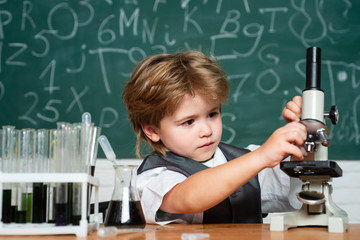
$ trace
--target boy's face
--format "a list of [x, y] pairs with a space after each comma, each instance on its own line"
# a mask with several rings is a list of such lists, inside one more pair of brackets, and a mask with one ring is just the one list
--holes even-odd
[[153, 129], [151, 137], [147, 134], [150, 139], [156, 142], [161, 140], [166, 148], [176, 154], [198, 161], [206, 161], [212, 157], [220, 141], [222, 133], [222, 122], [220, 112], [220, 104], [215, 103], [200, 95], [190, 96], [192, 95], [185, 95], [175, 112], [171, 115], [165, 117], [161, 120], [159, 128]]

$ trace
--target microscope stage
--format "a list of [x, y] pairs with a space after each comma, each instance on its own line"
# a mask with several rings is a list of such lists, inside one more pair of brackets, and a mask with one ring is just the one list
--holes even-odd
[[342, 169], [338, 166], [337, 162], [325, 160], [327, 161], [291, 161], [281, 162], [280, 165], [280, 169], [285, 172], [285, 173], [291, 177], [308, 176], [323, 176], [338, 177], [342, 176]]

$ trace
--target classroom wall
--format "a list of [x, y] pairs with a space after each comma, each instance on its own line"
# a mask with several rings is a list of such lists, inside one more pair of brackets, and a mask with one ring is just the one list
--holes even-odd
[[[350, 223], [360, 223], [360, 183], [359, 179], [360, 165], [360, 161], [340, 161], [337, 162], [343, 171], [343, 176], [339, 178], [334, 178], [332, 184], [334, 189], [332, 196], [334, 201], [337, 205], [348, 213]], [[109, 201], [113, 190], [114, 182], [114, 173], [111, 162], [104, 160], [97, 160], [96, 166], [95, 177], [100, 178], [100, 186], [99, 191], [100, 201]], [[135, 164], [137, 165], [141, 163], [141, 160], [124, 159], [117, 161], [121, 164]], [[271, 215], [264, 220], [265, 223], [269, 223]]]

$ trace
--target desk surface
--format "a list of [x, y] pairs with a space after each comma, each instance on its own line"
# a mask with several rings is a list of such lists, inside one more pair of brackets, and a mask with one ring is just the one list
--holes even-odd
[[224, 224], [194, 225], [171, 224], [164, 226], [147, 225], [146, 227], [150, 231], [123, 234], [119, 234], [115, 237], [101, 238], [97, 236], [97, 232], [93, 232], [85, 238], [78, 238], [74, 235], [63, 235], [41, 236], [0, 236], [0, 240], [4, 239], [17, 240], [26, 240], [35, 239], [39, 240], [82, 239], [87, 239], [91, 240], [100, 239], [115, 239], [158, 240], [164, 240], [181, 239], [182, 233], [208, 233], [211, 237], [207, 239], [226, 240], [238, 239], [245, 240], [256, 240], [260, 239], [265, 240], [281, 240], [285, 239], [298, 240], [345, 240], [360, 239], [360, 224], [353, 224], [349, 225], [348, 231], [344, 233], [328, 233], [327, 228], [323, 227], [309, 227], [295, 228], [282, 232], [272, 232], [269, 230], [270, 226], [269, 224]]

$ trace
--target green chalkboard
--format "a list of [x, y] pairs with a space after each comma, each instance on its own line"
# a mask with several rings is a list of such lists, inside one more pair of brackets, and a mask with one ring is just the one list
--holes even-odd
[[340, 112], [340, 123], [334, 127], [328, 122], [332, 143], [329, 148], [329, 159], [360, 159], [360, 2], [332, 0], [297, 1], [263, 0], [254, 1], [212, 0], [81, 0], [77, 1], [55, 0], [40, 1], [30, 0], [0, 0], [0, 125], [12, 124], [19, 128], [55, 128], [57, 121], [79, 122], [84, 111], [90, 112], [96, 125], [102, 127], [102, 132], [112, 144], [118, 158], [134, 158], [135, 137], [129, 124], [121, 96], [124, 84], [129, 79], [132, 69], [143, 57], [154, 54], [192, 49], [199, 49], [208, 55], [215, 54], [228, 74], [231, 89], [228, 103], [223, 107], [223, 118], [224, 128], [223, 141], [239, 146], [251, 144], [262, 144], [273, 131], [284, 124], [280, 114], [284, 104], [294, 96], [300, 94], [305, 85], [305, 66], [306, 48], [313, 46], [322, 47], [322, 87], [325, 93], [326, 110], [336, 103]]

